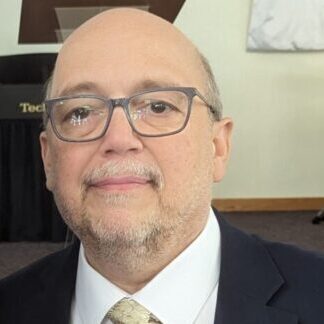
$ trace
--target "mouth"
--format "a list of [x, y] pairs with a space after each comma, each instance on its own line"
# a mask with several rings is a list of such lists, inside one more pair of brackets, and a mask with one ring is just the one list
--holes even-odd
[[144, 188], [152, 183], [151, 179], [145, 177], [135, 176], [111, 176], [113, 177], [109, 177], [95, 181], [89, 184], [90, 188], [108, 191], [128, 191], [128, 190]]

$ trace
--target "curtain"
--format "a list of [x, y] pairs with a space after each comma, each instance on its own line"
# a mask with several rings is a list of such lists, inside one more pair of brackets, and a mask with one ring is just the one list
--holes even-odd
[[64, 241], [66, 233], [66, 227], [59, 215], [51, 194], [45, 187], [45, 177], [41, 158], [39, 140], [40, 127], [41, 121], [37, 119], [31, 119], [29, 120], [0, 120], [0, 241]]

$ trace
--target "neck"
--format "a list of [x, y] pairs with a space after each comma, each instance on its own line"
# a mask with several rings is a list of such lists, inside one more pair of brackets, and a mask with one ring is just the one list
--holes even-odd
[[113, 255], [110, 253], [102, 253], [102, 249], [97, 245], [89, 244], [89, 241], [83, 242], [84, 246], [86, 259], [91, 266], [102, 275], [114, 284], [126, 292], [132, 294], [140, 290], [194, 241], [203, 229], [207, 221], [207, 217], [193, 227], [192, 222], [190, 228], [184, 228], [182, 235], [178, 231], [176, 235], [171, 235], [167, 238], [163, 237], [159, 244], [155, 244], [151, 250], [146, 247], [130, 247], [121, 251]]

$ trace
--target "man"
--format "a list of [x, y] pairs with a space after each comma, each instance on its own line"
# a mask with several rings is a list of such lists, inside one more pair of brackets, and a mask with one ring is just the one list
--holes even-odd
[[63, 218], [80, 241], [61, 251], [2, 281], [0, 285], [0, 323], [170, 323], [265, 324], [322, 323], [324, 319], [322, 303], [324, 292], [324, 259], [288, 246], [266, 242], [247, 235], [231, 227], [210, 207], [212, 183], [222, 180], [230, 151], [231, 119], [221, 117], [221, 107], [216, 87], [207, 62], [188, 39], [169, 23], [153, 15], [133, 9], [115, 9], [103, 13], [86, 22], [70, 36], [61, 49], [49, 87], [46, 103], [45, 129], [40, 138], [48, 188], [52, 191]]

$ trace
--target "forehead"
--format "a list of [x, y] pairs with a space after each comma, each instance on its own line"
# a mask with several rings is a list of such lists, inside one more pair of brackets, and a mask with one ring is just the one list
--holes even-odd
[[[126, 88], [139, 83], [143, 80], [151, 80], [165, 84], [171, 83], [187, 86], [194, 86], [199, 87], [202, 83], [201, 65], [195, 48], [175, 27], [159, 18], [154, 16], [145, 14], [140, 16], [132, 14], [128, 17], [124, 17], [125, 13], [119, 15], [109, 14], [87, 23], [74, 33], [64, 45], [58, 57], [55, 70], [53, 84], [53, 93], [60, 93], [64, 88], [73, 86], [81, 82], [93, 82], [108, 88], [118, 84], [120, 88]], [[124, 23], [127, 18], [127, 24]]]

